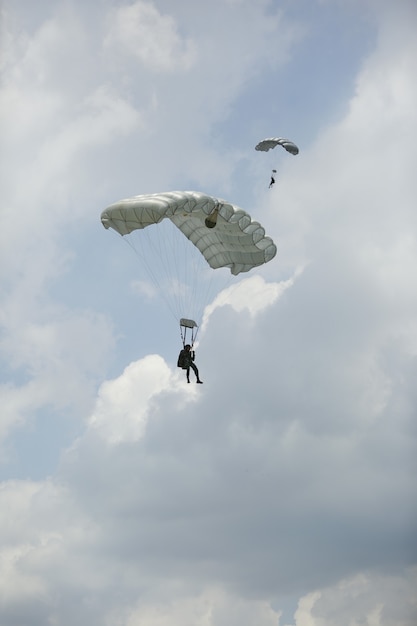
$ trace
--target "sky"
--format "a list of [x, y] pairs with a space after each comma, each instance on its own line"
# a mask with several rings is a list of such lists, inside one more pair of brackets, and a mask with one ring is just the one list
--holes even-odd
[[[417, 6], [414, 0], [194, 0], [37, 0], [5, 0], [1, 3], [0, 170], [0, 625], [7, 626], [413, 626], [417, 621], [417, 466], [417, 212], [417, 146]], [[102, 228], [100, 213], [121, 197], [190, 189], [223, 198], [248, 212], [277, 244], [277, 256], [263, 267], [235, 278], [208, 298], [196, 345], [196, 360], [204, 385], [188, 384], [176, 364], [181, 342], [178, 324], [132, 249], [117, 235]], [[296, 157], [279, 148], [263, 154], [253, 149], [261, 138], [286, 136], [300, 147]], [[270, 169], [277, 168], [277, 183], [269, 190]]]

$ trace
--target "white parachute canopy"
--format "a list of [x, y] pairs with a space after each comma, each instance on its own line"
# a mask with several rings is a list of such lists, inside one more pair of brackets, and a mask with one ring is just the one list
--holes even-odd
[[255, 147], [255, 150], [267, 152], [271, 149], [274, 149], [277, 145], [282, 146], [285, 150], [293, 155], [296, 155], [300, 152], [296, 144], [289, 140], [284, 138], [267, 138], [258, 143]]
[[270, 261], [276, 254], [276, 246], [270, 237], [266, 236], [264, 228], [245, 211], [223, 200], [196, 191], [176, 191], [136, 196], [115, 202], [101, 213], [101, 222], [106, 229], [111, 228], [121, 235], [135, 235], [135, 241], [130, 241], [152, 281], [159, 289], [177, 320], [184, 319], [199, 320], [210, 297], [217, 294], [210, 292], [214, 269], [228, 268], [234, 277]]

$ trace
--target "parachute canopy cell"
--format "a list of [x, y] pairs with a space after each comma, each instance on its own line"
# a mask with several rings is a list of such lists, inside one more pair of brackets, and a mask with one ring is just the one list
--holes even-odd
[[224, 267], [228, 267], [233, 275], [248, 271], [273, 259], [277, 250], [273, 240], [265, 234], [264, 228], [257, 222], [252, 220], [250, 215], [240, 208], [220, 199], [196, 191], [176, 191], [136, 196], [115, 202], [101, 213], [102, 224], [106, 229], [111, 228], [123, 236], [137, 230], [158, 224], [165, 219], [169, 219], [200, 252], [212, 269]]
[[294, 155], [298, 155], [299, 151], [298, 147], [291, 141], [287, 139], [283, 138], [267, 138], [258, 143], [255, 148], [258, 151], [262, 151], [266, 152], [274, 148], [279, 145], [283, 147], [288, 152]]

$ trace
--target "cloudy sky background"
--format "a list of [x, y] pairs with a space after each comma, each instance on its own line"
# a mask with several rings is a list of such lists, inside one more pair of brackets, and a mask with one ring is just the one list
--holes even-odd
[[[307, 0], [117, 1], [3, 0], [1, 16], [1, 69], [0, 390], [0, 624], [10, 626], [411, 626], [417, 622], [416, 470], [417, 366], [417, 149], [417, 7], [414, 0]], [[127, 196], [179, 189], [199, 190], [235, 202], [262, 223], [278, 245], [278, 257], [210, 307], [199, 337], [197, 360], [205, 385], [188, 385], [175, 365], [180, 343], [178, 329], [160, 294], [145, 296], [138, 260], [122, 239], [102, 228], [99, 214], [109, 204]], [[286, 135], [300, 146], [300, 155], [255, 152], [254, 147], [262, 137]], [[277, 185], [268, 190], [270, 169], [278, 167]]]

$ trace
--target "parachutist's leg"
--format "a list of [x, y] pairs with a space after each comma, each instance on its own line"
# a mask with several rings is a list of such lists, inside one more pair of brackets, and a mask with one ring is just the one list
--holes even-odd
[[195, 364], [193, 363], [191, 363], [190, 366], [193, 370], [195, 374], [197, 379], [199, 378], [198, 370]]
[[190, 383], [189, 374], [190, 376], [190, 369], [189, 366], [186, 370], [187, 383]]
[[198, 369], [194, 363], [191, 363], [191, 366], [196, 376], [196, 382], [200, 384], [202, 384], [202, 382], [199, 377], [199, 373]]

